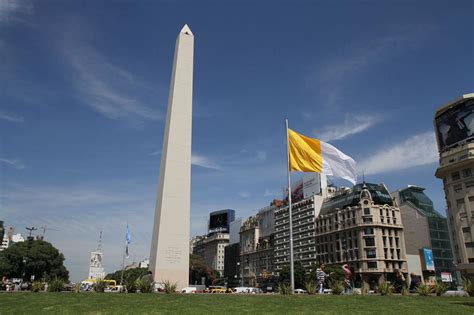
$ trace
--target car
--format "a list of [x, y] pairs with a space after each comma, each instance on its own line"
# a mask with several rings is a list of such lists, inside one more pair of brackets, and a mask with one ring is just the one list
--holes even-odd
[[295, 289], [294, 292], [296, 294], [306, 294], [307, 292], [306, 290], [300, 289]]
[[226, 289], [224, 288], [213, 288], [212, 290], [211, 288], [211, 293], [226, 293]]
[[181, 293], [185, 294], [192, 293], [196, 293], [197, 289], [196, 287], [186, 287], [182, 289], [181, 292]]

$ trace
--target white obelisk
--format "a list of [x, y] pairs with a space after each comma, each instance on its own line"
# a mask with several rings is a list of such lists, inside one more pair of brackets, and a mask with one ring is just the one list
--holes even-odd
[[193, 71], [193, 61], [194, 37], [189, 27], [184, 25], [176, 41], [172, 75], [171, 80], [166, 123], [161, 157], [160, 172], [150, 257], [150, 269], [153, 273], [154, 281], [162, 282], [167, 280], [177, 284], [180, 290], [189, 284], [189, 240], [190, 218], [191, 168], [192, 111]]

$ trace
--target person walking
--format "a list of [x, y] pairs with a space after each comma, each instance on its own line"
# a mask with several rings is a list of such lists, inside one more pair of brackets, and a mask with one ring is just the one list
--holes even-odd
[[407, 287], [406, 286], [406, 280], [403, 274], [400, 270], [396, 269], [395, 272], [395, 276], [394, 287], [397, 293], [401, 293], [403, 288]]
[[421, 281], [420, 277], [419, 277], [413, 273], [410, 273], [410, 277], [411, 279], [410, 283], [409, 292], [413, 293], [414, 292], [415, 292], [417, 287], [420, 285]]
[[353, 273], [350, 268], [348, 264], [344, 264], [342, 267], [342, 270], [344, 274], [344, 281], [345, 293], [348, 294], [352, 293], [352, 281]]
[[325, 281], [328, 275], [324, 272], [325, 265], [323, 262], [318, 269], [317, 267], [316, 273], [317, 283], [318, 288], [318, 292], [319, 294], [323, 294], [324, 292], [324, 287]]

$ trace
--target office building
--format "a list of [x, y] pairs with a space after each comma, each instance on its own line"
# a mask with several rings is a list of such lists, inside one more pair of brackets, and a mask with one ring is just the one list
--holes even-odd
[[440, 107], [436, 112], [434, 122], [439, 153], [439, 166], [435, 174], [437, 178], [442, 179], [446, 198], [448, 224], [452, 242], [456, 269], [464, 275], [474, 275], [474, 179], [473, 175], [474, 167], [474, 93], [464, 95], [459, 98]]
[[406, 255], [403, 228], [400, 211], [393, 203], [386, 187], [382, 184], [378, 185], [366, 183], [356, 185], [351, 189], [341, 189], [325, 200], [321, 207], [320, 213], [315, 220], [315, 235], [310, 239], [316, 241], [312, 246], [316, 247], [315, 256], [310, 258], [312, 262], [331, 264], [339, 264], [348, 263], [354, 269], [356, 276], [356, 287], [363, 281], [374, 287], [383, 281], [393, 279], [396, 269], [407, 274]]
[[215, 233], [209, 236], [206, 236], [197, 243], [196, 250], [195, 254], [200, 256], [204, 258], [206, 265], [219, 272], [221, 277], [225, 276], [224, 270], [225, 254], [225, 248], [229, 243], [229, 233]]
[[245, 220], [240, 230], [240, 257], [242, 281], [243, 285], [263, 288], [265, 291], [274, 289], [273, 279], [276, 275], [274, 268], [274, 211], [278, 208], [272, 203], [271, 205], [262, 209], [254, 216], [252, 216]]
[[230, 223], [229, 230], [229, 245], [225, 247], [224, 252], [224, 272], [228, 287], [234, 287], [241, 286], [242, 282], [241, 280], [240, 261], [240, 229], [242, 226], [243, 222], [242, 218], [238, 218]]
[[1, 251], [9, 247], [15, 243], [22, 242], [24, 242], [25, 241], [23, 236], [20, 233], [14, 234], [14, 229], [13, 227], [9, 227], [6, 234], [4, 234], [4, 236], [2, 240], [2, 243], [0, 247], [0, 251]]
[[[322, 195], [312, 195], [306, 198], [292, 203], [293, 242], [294, 252], [294, 261], [300, 261], [304, 267], [308, 270], [312, 269], [316, 263], [316, 228], [315, 221], [319, 214], [323, 200]], [[275, 224], [274, 251], [274, 257], [275, 271], [280, 272], [285, 265], [290, 265], [289, 211], [287, 203], [274, 211]]]
[[[434, 209], [432, 200], [424, 193], [424, 188], [411, 185], [406, 188], [392, 192], [391, 195], [394, 199], [400, 210], [404, 230], [408, 269], [409, 273], [414, 272], [415, 274], [423, 276], [424, 279], [434, 281], [434, 277], [441, 281], [441, 273], [449, 273], [453, 278], [455, 275], [454, 270], [452, 249], [449, 234], [447, 219]], [[432, 254], [434, 263], [432, 267], [429, 263], [431, 259], [424, 256]]]

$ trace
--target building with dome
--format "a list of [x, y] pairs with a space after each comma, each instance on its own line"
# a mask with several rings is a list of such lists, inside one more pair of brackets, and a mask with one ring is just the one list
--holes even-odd
[[383, 281], [392, 281], [398, 270], [406, 274], [407, 270], [406, 253], [403, 227], [399, 208], [394, 203], [385, 184], [380, 184], [363, 183], [355, 185], [352, 189], [339, 189], [334, 195], [323, 202], [319, 215], [315, 221], [316, 262], [328, 264], [349, 264], [350, 268], [354, 270], [356, 287], [365, 282], [374, 287]]

